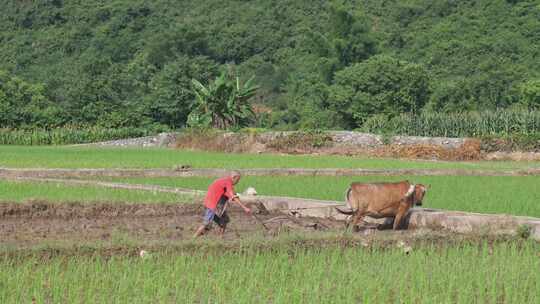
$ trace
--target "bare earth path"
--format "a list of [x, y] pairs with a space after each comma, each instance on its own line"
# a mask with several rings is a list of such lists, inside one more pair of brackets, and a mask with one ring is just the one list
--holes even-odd
[[[474, 176], [517, 176], [540, 175], [540, 168], [534, 168], [511, 170], [455, 169], [304, 169], [277, 168], [273, 169], [243, 169], [239, 170], [243, 175], [250, 176], [290, 176], [294, 175], [301, 176], [353, 176], [372, 175], [387, 176], [410, 175], [439, 176], [444, 175], [463, 176], [467, 175]], [[230, 170], [220, 169], [180, 169], [176, 170], [170, 169], [40, 169], [0, 168], [0, 177], [30, 177], [53, 178], [73, 178], [96, 177], [163, 177], [222, 176], [228, 173]]]

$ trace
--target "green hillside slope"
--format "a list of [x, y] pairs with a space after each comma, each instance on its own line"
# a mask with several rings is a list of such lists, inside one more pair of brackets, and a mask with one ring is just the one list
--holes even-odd
[[385, 1], [261, 0], [150, 1], [132, 0], [58, 0], [26, 1], [4, 0], [0, 7], [0, 127], [47, 127], [71, 124], [97, 125], [107, 127], [165, 125], [176, 128], [185, 125], [194, 97], [191, 86], [193, 77], [206, 84], [227, 68], [243, 81], [253, 75], [261, 88], [252, 102], [273, 110], [257, 124], [268, 127], [357, 128], [375, 114], [391, 115], [425, 109], [440, 111], [474, 110], [504, 107], [540, 107], [540, 2], [536, 0], [525, 1], [483, 0], [474, 1], [432, 0]]

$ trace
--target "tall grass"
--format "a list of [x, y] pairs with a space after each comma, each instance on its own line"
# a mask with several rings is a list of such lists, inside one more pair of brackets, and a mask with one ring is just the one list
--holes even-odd
[[247, 249], [237, 252], [208, 253], [203, 250], [198, 254], [191, 255], [185, 254], [174, 255], [156, 254], [147, 259], [135, 257], [115, 256], [111, 258], [93, 257], [59, 257], [44, 261], [37, 257], [28, 259], [0, 259], [0, 303], [7, 303], [127, 303], [521, 303], [538, 303], [540, 299], [540, 260], [537, 255], [538, 243], [527, 242], [520, 245], [509, 243], [453, 246], [439, 248], [432, 246], [415, 248], [407, 256], [398, 248], [389, 249], [377, 248], [370, 249], [329, 247], [325, 248], [256, 250]]
[[496, 111], [488, 111], [456, 113], [424, 112], [417, 115], [405, 114], [389, 119], [383, 116], [377, 116], [370, 119], [363, 125], [362, 129], [367, 132], [376, 133], [418, 136], [459, 137], [480, 137], [496, 135], [499, 136], [508, 136], [516, 134], [533, 136], [540, 134], [540, 111], [518, 111], [498, 110]]
[[83, 128], [74, 128], [67, 127], [48, 130], [22, 130], [0, 129], [0, 145], [57, 145], [74, 144], [96, 142], [127, 138], [147, 136], [153, 134], [149, 130], [138, 128], [101, 128], [97, 127]]

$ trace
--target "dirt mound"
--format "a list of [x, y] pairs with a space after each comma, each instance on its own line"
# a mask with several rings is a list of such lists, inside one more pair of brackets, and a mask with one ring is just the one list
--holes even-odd
[[[416, 159], [456, 160], [461, 161], [482, 159], [481, 140], [475, 139], [434, 138], [405, 136], [394, 136], [386, 143], [380, 136], [351, 132], [278, 132], [256, 133], [225, 133], [205, 131], [191, 131], [177, 136], [176, 147], [182, 149], [191, 149], [221, 152], [250, 153], [264, 153], [310, 154], [360, 156], [369, 156]], [[347, 134], [357, 134], [350, 139]]]
[[175, 147], [181, 149], [193, 149], [216, 152], [239, 153], [252, 153], [265, 151], [265, 145], [259, 142], [256, 134], [242, 133], [223, 133], [216, 131], [203, 131], [193, 130], [193, 131], [180, 134], [176, 139]]
[[536, 152], [493, 152], [491, 153], [487, 153], [484, 157], [485, 160], [502, 161], [526, 161], [531, 162], [536, 161], [540, 161], [540, 153]]
[[403, 158], [414, 159], [452, 160], [459, 161], [469, 161], [482, 159], [482, 155], [479, 140], [466, 140], [459, 148], [446, 148], [441, 146], [424, 144], [418, 145], [390, 145], [381, 147], [373, 150], [372, 156], [381, 157]]

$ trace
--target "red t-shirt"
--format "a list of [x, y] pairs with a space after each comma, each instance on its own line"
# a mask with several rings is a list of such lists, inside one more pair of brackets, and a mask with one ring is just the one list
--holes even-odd
[[232, 177], [225, 177], [215, 180], [209, 187], [204, 202], [205, 207], [210, 209], [215, 210], [218, 202], [222, 195], [225, 195], [229, 199], [235, 197]]

